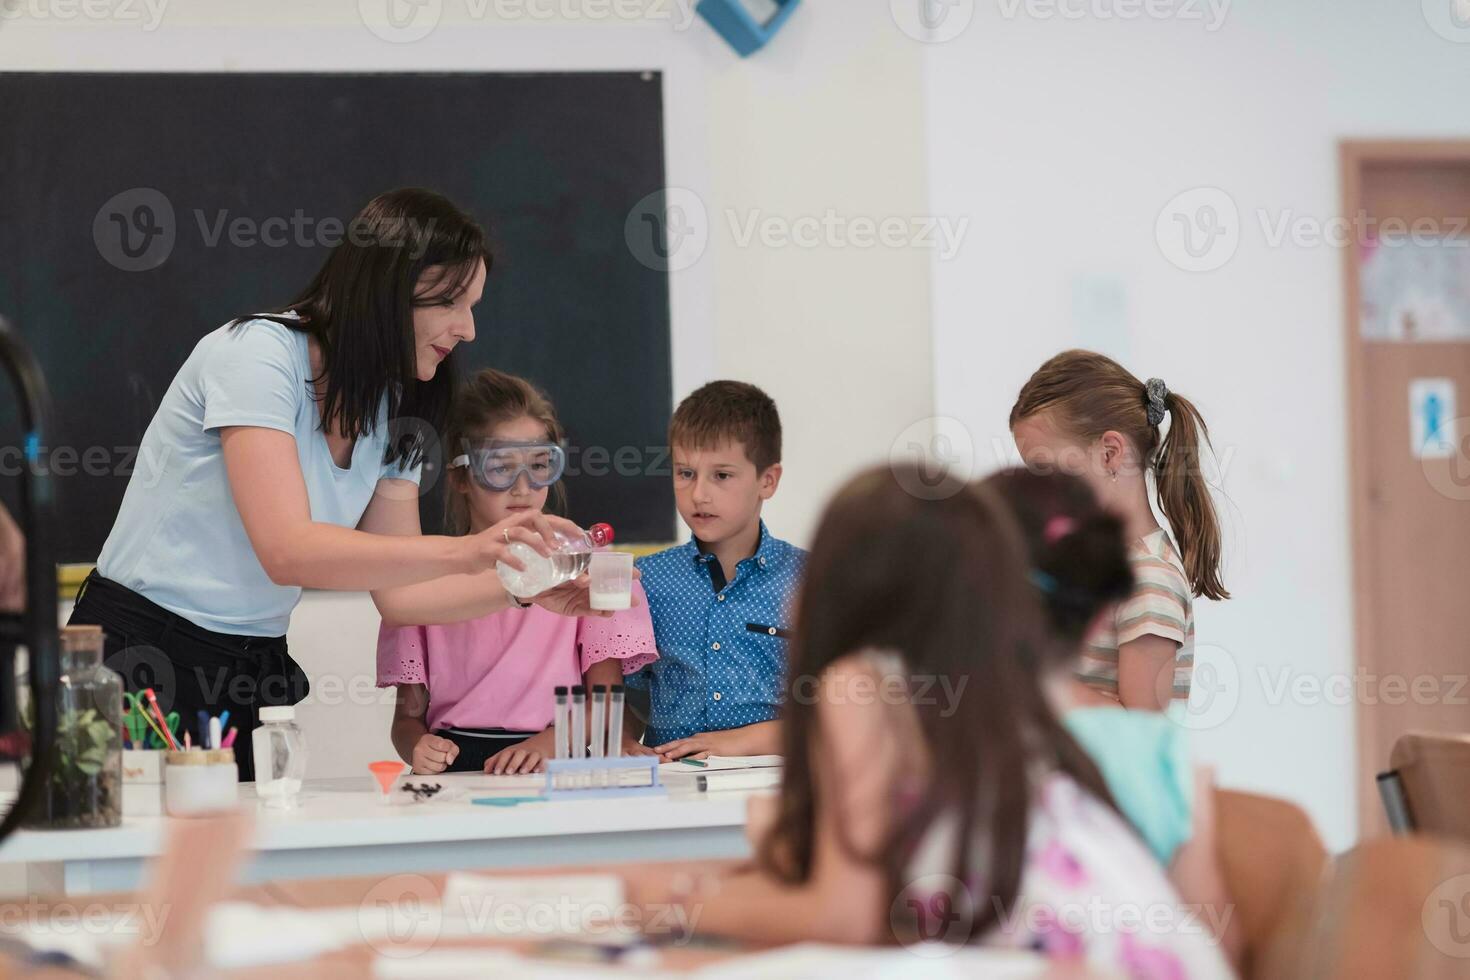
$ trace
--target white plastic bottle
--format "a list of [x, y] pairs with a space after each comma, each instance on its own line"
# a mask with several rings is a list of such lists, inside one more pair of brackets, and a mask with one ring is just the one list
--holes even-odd
[[257, 795], [267, 807], [289, 808], [297, 805], [307, 763], [307, 748], [302, 731], [295, 723], [294, 706], [266, 706], [259, 710], [260, 726], [255, 729], [252, 736]]
[[496, 569], [500, 580], [510, 594], [519, 598], [528, 598], [575, 578], [587, 570], [593, 551], [612, 543], [614, 536], [613, 528], [605, 523], [599, 523], [577, 536], [569, 536], [557, 533], [557, 545], [551, 556], [545, 558], [524, 542], [512, 542], [508, 550], [525, 565], [524, 571], [517, 570], [502, 562], [497, 562]]

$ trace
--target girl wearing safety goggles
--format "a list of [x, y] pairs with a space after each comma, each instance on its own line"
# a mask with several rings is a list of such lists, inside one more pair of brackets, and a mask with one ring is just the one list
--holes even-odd
[[[398, 694], [391, 739], [416, 772], [467, 771], [518, 773], [539, 771], [552, 754], [553, 689], [558, 686], [615, 684], [657, 658], [649, 612], [639, 584], [634, 581], [634, 606], [609, 617], [568, 618], [538, 606], [510, 609], [451, 625], [381, 628], [378, 652], [378, 686], [396, 685]], [[458, 395], [447, 432], [451, 456], [446, 505], [446, 533], [473, 534], [524, 511], [540, 512], [552, 496], [555, 509], [564, 509], [565, 436], [548, 397], [523, 378], [487, 369], [475, 375]], [[650, 754], [649, 750], [625, 735], [623, 754]]]

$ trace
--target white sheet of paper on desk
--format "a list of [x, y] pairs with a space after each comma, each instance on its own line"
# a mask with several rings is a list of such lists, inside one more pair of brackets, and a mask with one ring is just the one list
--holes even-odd
[[855, 947], [808, 943], [792, 945], [768, 952], [743, 956], [696, 971], [693, 975], [704, 980], [880, 980], [956, 980], [981, 976], [989, 980], [1021, 980], [1045, 975], [1050, 966], [1045, 958], [1036, 954], [979, 947], [945, 948], [925, 956], [924, 951], [878, 947]]
[[206, 960], [218, 969], [236, 969], [298, 961], [332, 952], [364, 941], [364, 911], [354, 907], [304, 909], [288, 906], [264, 906], [247, 902], [224, 902], [209, 913], [205, 928]]
[[441, 900], [445, 918], [462, 918], [473, 934], [501, 936], [562, 936], [592, 929], [614, 931], [612, 923], [624, 901], [623, 881], [616, 875], [496, 876], [455, 872], [447, 877]]

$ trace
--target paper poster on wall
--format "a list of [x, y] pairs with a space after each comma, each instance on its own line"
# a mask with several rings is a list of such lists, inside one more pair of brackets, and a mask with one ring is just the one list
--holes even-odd
[[1370, 241], [1360, 252], [1360, 331], [1364, 340], [1407, 342], [1470, 340], [1470, 238], [1456, 236], [1437, 239], [1410, 236]]
[[1456, 427], [1456, 393], [1453, 381], [1447, 378], [1422, 378], [1411, 380], [1409, 388], [1409, 402], [1411, 429], [1411, 449], [1416, 458], [1425, 459], [1450, 458], [1454, 456], [1458, 442]]

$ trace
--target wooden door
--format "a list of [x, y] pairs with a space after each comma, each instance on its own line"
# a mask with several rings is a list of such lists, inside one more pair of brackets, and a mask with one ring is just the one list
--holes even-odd
[[[1362, 228], [1385, 233], [1387, 219], [1399, 218], [1412, 235], [1417, 219], [1425, 237], [1459, 235], [1470, 241], [1470, 141], [1438, 142], [1346, 142], [1341, 149], [1345, 217], [1355, 222], [1353, 246], [1344, 249], [1357, 670], [1353, 681], [1358, 724], [1360, 832], [1368, 838], [1388, 828], [1372, 779], [1387, 767], [1393, 740], [1410, 730], [1470, 733], [1470, 516], [1470, 339], [1365, 339], [1364, 319], [1383, 324], [1387, 318], [1363, 317], [1364, 250], [1356, 239]], [[1416, 379], [1450, 379], [1456, 394], [1457, 440], [1449, 458], [1418, 459], [1411, 444], [1410, 384]], [[1400, 327], [1414, 337], [1414, 313], [1400, 316]], [[1370, 301], [1378, 289], [1369, 284]]]

